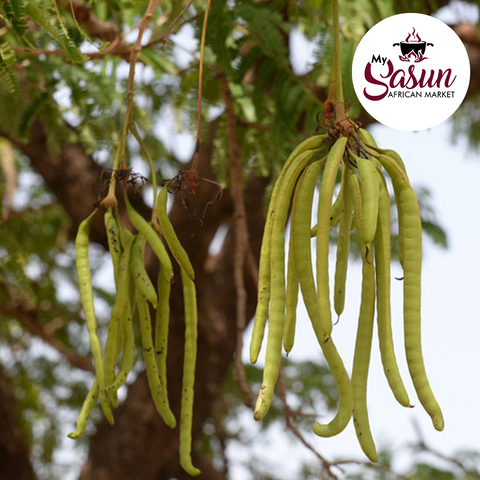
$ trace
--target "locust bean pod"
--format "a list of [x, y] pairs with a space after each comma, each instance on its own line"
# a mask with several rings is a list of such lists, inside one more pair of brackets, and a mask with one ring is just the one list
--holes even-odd
[[113, 416], [109, 400], [106, 394], [102, 393], [105, 387], [104, 362], [101, 343], [97, 333], [97, 324], [95, 312], [88, 254], [89, 238], [89, 233], [92, 221], [98, 210], [96, 209], [85, 219], [80, 223], [76, 237], [75, 243], [76, 259], [76, 266], [79, 283], [79, 288], [89, 336], [91, 352], [93, 357], [96, 376], [100, 392], [100, 400], [103, 412], [107, 420], [110, 424], [114, 423]]
[[95, 379], [83, 403], [76, 425], [76, 431], [68, 434], [68, 437], [72, 439], [77, 439], [81, 437], [84, 433], [88, 422], [89, 417], [98, 400], [99, 392], [98, 383], [96, 379]]
[[106, 390], [109, 395], [111, 395], [124, 385], [126, 382], [133, 365], [135, 357], [135, 340], [133, 326], [133, 318], [136, 305], [134, 290], [134, 281], [129, 274], [128, 283], [129, 299], [126, 303], [124, 311], [122, 313], [121, 320], [121, 324], [123, 335], [123, 347], [122, 356], [118, 371], [113, 382], [106, 386]]
[[378, 174], [376, 165], [372, 158], [363, 158], [350, 151], [349, 154], [356, 164], [360, 178], [363, 204], [363, 221], [362, 219], [363, 238], [366, 249], [366, 256], [370, 250], [375, 234], [377, 224], [378, 210], [378, 203], [380, 187]]
[[377, 145], [375, 140], [373, 136], [368, 130], [361, 128], [358, 131], [360, 138], [365, 146], [367, 146], [371, 148], [377, 148]]
[[114, 214], [113, 213], [111, 208], [107, 208], [105, 212], [104, 219], [105, 227], [107, 235], [107, 239], [110, 253], [112, 260], [114, 272], [114, 277], [115, 281], [117, 283], [119, 266], [120, 262], [120, 258], [122, 250], [121, 246], [119, 228]]
[[380, 154], [389, 156], [393, 160], [397, 163], [400, 168], [406, 173], [406, 168], [402, 158], [396, 151], [389, 149], [383, 149], [378, 147], [372, 135], [368, 131], [363, 129], [359, 129], [360, 135], [366, 149], [371, 155], [377, 156]]
[[151, 325], [151, 319], [149, 305], [147, 300], [138, 287], [136, 287], [136, 295], [139, 318], [143, 356], [145, 364], [148, 382], [154, 403], [158, 412], [164, 421], [166, 425], [173, 429], [176, 425], [176, 420], [169, 406], [168, 398], [166, 396], [159, 379], [155, 358], [155, 354], [152, 336]]
[[199, 475], [202, 472], [192, 464], [191, 456], [194, 388], [197, 341], [197, 314], [196, 291], [195, 284], [186, 271], [181, 269], [185, 315], [185, 338], [184, 359], [181, 402], [180, 425], [180, 462], [183, 469], [189, 474], [193, 476]]
[[284, 330], [286, 297], [285, 288], [285, 260], [284, 256], [285, 236], [285, 228], [293, 190], [300, 175], [317, 152], [313, 150], [308, 150], [300, 155], [295, 163], [287, 170], [278, 195], [278, 200], [273, 211], [273, 222], [271, 236], [271, 301], [269, 315], [269, 323], [266, 354], [262, 385], [254, 409], [254, 416], [255, 420], [261, 420], [268, 411], [273, 397], [275, 385], [278, 378]]
[[157, 298], [157, 293], [146, 270], [144, 261], [146, 241], [142, 234], [136, 235], [136, 237], [132, 247], [131, 262], [131, 270], [135, 283], [146, 298], [152, 304], [154, 308], [157, 308], [158, 299]]
[[301, 177], [293, 199], [292, 216], [292, 229], [291, 234], [295, 265], [298, 271], [303, 272], [298, 278], [305, 306], [320, 345], [324, 343], [329, 337], [323, 333], [318, 306], [318, 300], [312, 265], [310, 229], [312, 213], [312, 205], [314, 193], [320, 171], [326, 158], [313, 163], [305, 170]]
[[336, 263], [334, 281], [334, 308], [339, 318], [343, 312], [345, 304], [346, 283], [350, 242], [350, 237], [352, 222], [353, 207], [349, 189], [345, 187], [346, 182], [347, 168], [343, 163], [342, 174], [342, 186], [341, 190], [343, 206], [340, 221], [336, 255]]
[[114, 210], [114, 214], [117, 224], [118, 227], [121, 246], [125, 250], [126, 246], [134, 235], [134, 234], [123, 226], [118, 210]]
[[[256, 363], [262, 346], [268, 314], [270, 300], [271, 274], [270, 262], [271, 256], [271, 237], [273, 221], [272, 222], [273, 214], [274, 195], [272, 194], [269, 211], [268, 211], [262, 240], [259, 267], [259, 272], [257, 300], [257, 304], [254, 318], [254, 322], [250, 344], [250, 360], [252, 364]], [[279, 178], [274, 186], [276, 187], [281, 183]]]
[[293, 242], [292, 247], [295, 254], [295, 264], [298, 270], [302, 272], [299, 279], [306, 308], [317, 338], [333, 376], [338, 392], [339, 400], [337, 413], [328, 424], [315, 423], [313, 429], [316, 434], [323, 437], [333, 436], [344, 430], [352, 415], [352, 391], [349, 377], [342, 360], [335, 346], [331, 337], [325, 339], [322, 335], [322, 331], [311, 257], [310, 228], [311, 222], [313, 197], [318, 177], [324, 160], [315, 162], [306, 169], [300, 179], [294, 197], [292, 212], [291, 235]]
[[[360, 445], [366, 456], [373, 462], [378, 462], [378, 456], [370, 427], [367, 406], [367, 384], [372, 342], [375, 304], [375, 276], [373, 263], [364, 258], [362, 260], [362, 284], [361, 301], [355, 346], [351, 381], [353, 396], [353, 417], [356, 434]], [[348, 187], [351, 191], [355, 212], [357, 233], [363, 252], [366, 247], [363, 238], [363, 212], [362, 193], [356, 172], [349, 168], [348, 180]]]
[[[404, 228], [403, 211], [402, 207], [399, 202], [396, 201], [398, 197], [398, 186], [394, 184], [393, 186], [396, 205], [398, 221], [398, 255], [400, 263], [403, 269], [404, 261], [405, 250], [404, 241]], [[406, 174], [405, 166], [401, 158], [397, 153], [392, 150], [375, 148], [375, 149], [367, 147], [367, 152], [378, 160], [380, 155], [388, 155], [389, 153], [393, 154], [396, 158], [390, 157], [399, 167]]]
[[421, 276], [422, 254], [422, 230], [421, 219], [417, 199], [406, 174], [389, 156], [380, 155], [379, 160], [389, 175], [396, 190], [397, 200], [403, 211], [405, 252], [404, 263], [404, 323], [405, 349], [409, 371], [418, 397], [423, 407], [431, 417], [434, 428], [440, 431], [444, 429], [444, 421], [441, 409], [432, 391], [425, 369], [421, 343]]
[[316, 267], [318, 299], [320, 313], [321, 329], [321, 336], [326, 340], [330, 335], [332, 327], [329, 280], [328, 264], [329, 242], [329, 215], [336, 178], [340, 163], [344, 154], [347, 141], [347, 137], [340, 137], [331, 148], [328, 154], [321, 182], [318, 203], [317, 234], [317, 252]]
[[[284, 349], [287, 355], [288, 356], [294, 345], [296, 322], [296, 314], [298, 299], [299, 283], [292, 244], [293, 242], [292, 230], [290, 230], [289, 247], [287, 267], [286, 306], [284, 340]], [[300, 180], [297, 188], [301, 188]]]
[[185, 250], [181, 244], [173, 227], [168, 216], [167, 209], [168, 190], [166, 186], [160, 190], [157, 199], [157, 213], [164, 238], [173, 256], [182, 269], [186, 272], [193, 281], [195, 277], [195, 275], [193, 267]]
[[338, 392], [338, 406], [337, 413], [329, 423], [323, 424], [319, 422], [315, 422], [313, 426], [313, 430], [316, 435], [323, 437], [329, 437], [334, 436], [342, 432], [348, 424], [352, 416], [353, 406], [353, 395], [351, 382], [341, 357], [333, 341], [331, 336], [327, 341], [321, 344], [321, 348], [331, 372]]
[[266, 221], [262, 240], [260, 257], [258, 286], [257, 303], [251, 340], [250, 343], [250, 360], [252, 364], [256, 363], [262, 346], [269, 309], [271, 289], [271, 238], [274, 213], [277, 205], [279, 192], [286, 173], [301, 154], [309, 150], [321, 148], [325, 144], [328, 139], [327, 135], [311, 136], [297, 146], [289, 156], [282, 168], [273, 188], [266, 217]]
[[381, 177], [379, 202], [378, 221], [377, 230], [374, 242], [374, 250], [377, 299], [377, 318], [379, 345], [384, 372], [391, 390], [397, 400], [402, 406], [411, 407], [410, 401], [402, 379], [400, 375], [393, 344], [391, 320], [390, 285], [390, 223], [391, 225], [390, 212], [391, 207], [389, 195], [384, 177], [378, 171], [378, 175]]
[[[340, 189], [336, 198], [334, 202], [330, 208], [329, 217], [330, 223], [330, 227], [336, 226], [339, 222], [341, 218], [343, 212], [344, 206], [344, 193], [343, 182], [341, 182]], [[316, 229], [315, 232], [316, 235]]]
[[[119, 337], [118, 332], [122, 330], [121, 323], [121, 319], [125, 311], [128, 301], [128, 288], [130, 273], [130, 263], [132, 248], [132, 243], [134, 243], [134, 237], [132, 237], [121, 255], [118, 268], [117, 291], [110, 317], [108, 328], [107, 338], [105, 346], [105, 359], [104, 363], [105, 375], [105, 386], [109, 385], [115, 380], [115, 366], [122, 346], [118, 344]], [[118, 408], [118, 400], [115, 391], [110, 390], [108, 393], [113, 406]]]
[[156, 312], [155, 325], [155, 355], [158, 373], [163, 389], [167, 396], [167, 370], [166, 365], [168, 346], [168, 337], [170, 313], [170, 306], [169, 302], [171, 289], [171, 283], [166, 272], [160, 267], [157, 282], [158, 304]]
[[157, 257], [165, 272], [165, 277], [169, 279], [169, 283], [173, 277], [173, 270], [171, 261], [167, 251], [162, 241], [149, 223], [139, 214], [134, 209], [130, 203], [126, 192], [124, 196], [128, 215], [132, 224], [145, 239], [150, 246]]
[[351, 381], [352, 385], [353, 399], [353, 417], [355, 429], [361, 448], [369, 459], [373, 462], [378, 462], [378, 456], [373, 438], [371, 432], [367, 408], [367, 383], [370, 359], [373, 331], [375, 290], [374, 277], [374, 267], [364, 259], [362, 270], [362, 285], [361, 302], [355, 347]]

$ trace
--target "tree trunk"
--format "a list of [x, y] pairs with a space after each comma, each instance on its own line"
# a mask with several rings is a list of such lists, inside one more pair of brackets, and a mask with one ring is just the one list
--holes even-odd
[[19, 419], [19, 413], [11, 385], [4, 375], [3, 368], [0, 367], [0, 416], [1, 420], [0, 437], [0, 480], [35, 480], [36, 478], [29, 457], [29, 451], [24, 440], [24, 433], [21, 427]]

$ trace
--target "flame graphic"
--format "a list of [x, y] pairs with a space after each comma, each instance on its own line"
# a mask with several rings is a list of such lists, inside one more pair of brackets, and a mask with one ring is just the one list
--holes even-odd
[[413, 26], [412, 28], [413, 32], [408, 34], [407, 38], [406, 38], [405, 42], [410, 43], [417, 43], [422, 41], [419, 35], [415, 32], [415, 28]]
[[417, 57], [414, 61], [416, 63], [418, 63], [422, 61], [427, 59], [429, 57], [425, 57], [422, 53], [423, 52], [419, 52], [419, 53]]

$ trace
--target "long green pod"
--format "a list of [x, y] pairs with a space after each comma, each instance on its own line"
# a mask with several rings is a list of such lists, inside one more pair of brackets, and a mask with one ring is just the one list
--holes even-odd
[[352, 224], [353, 210], [353, 206], [350, 191], [345, 185], [347, 180], [347, 167], [344, 163], [342, 171], [342, 186], [341, 190], [343, 206], [340, 221], [336, 255], [336, 263], [334, 281], [334, 308], [339, 318], [343, 312], [345, 304], [346, 282], [348, 266], [348, 260], [350, 245], [350, 236]]
[[362, 226], [363, 232], [363, 237], [366, 249], [365, 256], [371, 251], [371, 246], [376, 232], [378, 212], [378, 205], [380, 186], [380, 182], [376, 165], [372, 158], [363, 158], [350, 151], [349, 154], [356, 164], [360, 178], [363, 204], [363, 222]]
[[363, 451], [372, 462], [378, 462], [378, 456], [371, 432], [368, 415], [367, 406], [367, 384], [373, 333], [375, 294], [374, 271], [374, 266], [363, 259], [362, 278], [362, 286], [361, 303], [355, 347], [351, 381], [353, 394], [353, 416], [354, 424], [358, 440]]
[[317, 250], [316, 267], [318, 298], [319, 305], [322, 336], [325, 340], [329, 338], [332, 328], [332, 319], [330, 299], [329, 276], [328, 258], [329, 252], [329, 215], [336, 178], [340, 163], [344, 154], [347, 141], [347, 137], [340, 137], [329, 151], [321, 181], [318, 204], [317, 233]]
[[136, 237], [132, 247], [131, 264], [132, 275], [136, 284], [150, 303], [156, 308], [158, 300], [156, 291], [145, 268], [144, 257], [145, 253], [146, 239], [140, 234], [136, 236]]
[[384, 372], [392, 392], [399, 403], [406, 407], [412, 407], [408, 395], [401, 377], [395, 355], [393, 342], [391, 321], [390, 282], [390, 227], [391, 223], [390, 214], [391, 207], [390, 203], [390, 199], [385, 180], [378, 171], [378, 174], [381, 178], [381, 186], [379, 200], [379, 206], [377, 230], [374, 242], [374, 250], [377, 297], [377, 318], [379, 345]]
[[271, 237], [271, 301], [269, 315], [269, 323], [265, 364], [262, 384], [254, 410], [254, 416], [255, 420], [261, 420], [269, 410], [278, 376], [280, 364], [284, 330], [286, 297], [285, 286], [285, 260], [284, 256], [285, 238], [285, 228], [294, 187], [300, 175], [317, 152], [312, 149], [302, 153], [287, 171], [278, 194], [278, 201], [273, 212], [273, 221]]
[[139, 319], [143, 356], [145, 364], [148, 382], [152, 397], [157, 410], [167, 426], [173, 429], [176, 425], [176, 420], [170, 408], [168, 399], [163, 389], [159, 379], [155, 358], [155, 354], [152, 336], [152, 328], [149, 304], [146, 298], [137, 286], [136, 289], [136, 295]]
[[[375, 305], [375, 276], [373, 262], [368, 262], [366, 257], [362, 257], [362, 283], [361, 302], [355, 346], [351, 381], [353, 396], [353, 417], [356, 434], [361, 447], [367, 457], [374, 462], [378, 462], [378, 456], [370, 427], [367, 406], [367, 384], [372, 342]], [[348, 187], [351, 191], [355, 213], [355, 224], [362, 251], [366, 248], [363, 238], [363, 205], [362, 194], [359, 179], [351, 167], [348, 176]]]
[[180, 423], [180, 462], [183, 469], [192, 476], [200, 475], [201, 471], [192, 464], [191, 456], [194, 388], [196, 360], [197, 340], [197, 309], [195, 284], [186, 271], [181, 268], [185, 315], [185, 343], [183, 372]]
[[269, 308], [271, 288], [271, 238], [274, 213], [277, 205], [279, 192], [286, 173], [301, 154], [309, 150], [321, 148], [328, 140], [328, 135], [316, 135], [308, 138], [302, 142], [294, 149], [285, 162], [275, 183], [271, 196], [267, 213], [262, 241], [260, 257], [257, 301], [257, 305], [254, 319], [254, 323], [250, 345], [250, 360], [252, 364], [256, 363], [263, 341]]
[[[330, 223], [330, 227], [336, 226], [339, 222], [343, 213], [344, 205], [344, 185], [341, 181], [340, 190], [333, 204], [331, 205], [329, 215]], [[316, 229], [315, 232], [316, 235]]]
[[351, 382], [341, 357], [333, 341], [331, 336], [327, 341], [321, 344], [322, 350], [335, 382], [339, 397], [338, 404], [337, 413], [329, 423], [323, 424], [319, 422], [315, 422], [313, 426], [313, 430], [316, 435], [323, 437], [329, 437], [334, 436], [342, 432], [346, 427], [352, 417], [353, 405], [353, 395]]
[[[134, 238], [132, 237], [121, 255], [118, 267], [118, 276], [116, 297], [112, 308], [108, 328], [107, 338], [105, 346], [105, 359], [104, 363], [105, 375], [105, 386], [111, 385], [115, 378], [115, 366], [121, 349], [118, 343], [119, 337], [118, 330], [122, 328], [121, 324], [123, 315], [127, 307], [128, 299], [128, 289], [130, 273], [130, 262], [132, 249], [132, 245]], [[116, 408], [118, 405], [118, 400], [115, 391], [109, 390], [109, 394], [112, 405]]]
[[156, 311], [155, 326], [155, 352], [158, 374], [164, 390], [167, 395], [167, 369], [166, 365], [168, 348], [168, 337], [170, 314], [170, 303], [171, 282], [166, 273], [160, 265], [157, 282], [158, 304]]
[[167, 251], [161, 239], [149, 223], [139, 214], [135, 211], [130, 202], [126, 193], [125, 193], [124, 197], [128, 215], [132, 224], [145, 239], [150, 246], [157, 257], [164, 270], [167, 277], [173, 278], [173, 270], [171, 261]]
[[369, 147], [372, 148], [377, 148], [377, 145], [375, 140], [373, 136], [368, 130], [361, 128], [358, 130], [360, 137], [364, 145]]
[[443, 414], [430, 386], [425, 368], [421, 343], [421, 276], [422, 254], [422, 230], [421, 219], [417, 200], [407, 176], [394, 160], [387, 156], [380, 155], [379, 160], [389, 175], [396, 190], [397, 201], [403, 210], [405, 253], [404, 264], [404, 324], [405, 346], [408, 368], [418, 397], [423, 407], [431, 417], [435, 429], [441, 431], [444, 427]]
[[135, 336], [133, 330], [133, 319], [135, 307], [135, 300], [133, 305], [127, 303], [121, 319], [122, 323], [123, 339], [123, 346], [122, 357], [118, 371], [113, 382], [106, 386], [105, 389], [110, 396], [126, 383], [129, 374], [132, 369], [135, 358]]
[[134, 233], [133, 233], [127, 229], [126, 229], [122, 223], [118, 210], [114, 210], [114, 216], [116, 220], [118, 228], [121, 246], [123, 250], [126, 246], [127, 245], [134, 235]]
[[400, 155], [396, 151], [389, 149], [383, 149], [378, 147], [372, 135], [367, 130], [360, 128], [359, 130], [360, 136], [364, 146], [370, 154], [375, 155], [380, 154], [390, 156], [398, 165], [406, 173], [406, 168], [404, 163]]
[[312, 266], [311, 243], [311, 239], [309, 234], [312, 214], [312, 205], [314, 193], [321, 167], [323, 166], [325, 159], [318, 161], [309, 166], [302, 175], [295, 193], [293, 202], [291, 231], [292, 245], [295, 256], [294, 260], [297, 270], [302, 273], [298, 277], [303, 299], [319, 343], [322, 344], [329, 338], [324, 333], [321, 322], [318, 305], [318, 299]]
[[92, 221], [98, 210], [96, 209], [85, 219], [80, 223], [76, 237], [75, 243], [76, 257], [76, 266], [79, 283], [79, 288], [87, 326], [97, 381], [101, 393], [100, 398], [102, 409], [107, 420], [110, 424], [114, 423], [110, 402], [106, 394], [102, 394], [105, 386], [104, 362], [101, 343], [97, 333], [97, 324], [95, 312], [88, 253], [89, 239], [89, 232], [91, 227]]
[[136, 307], [135, 292], [135, 285], [131, 273], [127, 276], [127, 290], [128, 298], [121, 316], [121, 324], [123, 335], [123, 346], [122, 355], [118, 371], [113, 382], [106, 386], [106, 390], [109, 395], [111, 395], [119, 390], [126, 382], [133, 365], [135, 358], [135, 339], [133, 327], [133, 319]]
[[[334, 203], [331, 205], [329, 214], [330, 222], [330, 227], [334, 227], [338, 224], [343, 213], [343, 183], [341, 183], [340, 191], [335, 199]], [[317, 223], [311, 229], [311, 238], [316, 237], [317, 231]]]
[[114, 278], [117, 286], [118, 273], [120, 261], [120, 257], [122, 252], [119, 229], [115, 216], [111, 208], [107, 208], [105, 212], [104, 219], [105, 227], [107, 235], [107, 239], [110, 253], [112, 260], [114, 272]]
[[170, 220], [168, 216], [167, 209], [168, 190], [166, 186], [160, 190], [157, 199], [157, 211], [158, 217], [164, 238], [173, 256], [182, 269], [186, 272], [190, 279], [194, 280], [195, 276], [194, 270], [187, 253], [181, 244]]
[[[292, 230], [290, 230], [289, 247], [287, 267], [286, 307], [285, 320], [284, 341], [283, 339], [284, 349], [287, 355], [291, 352], [294, 344], [296, 323], [296, 314], [298, 301], [299, 283], [292, 244], [293, 242]], [[300, 180], [297, 188], [301, 188]]]
[[322, 162], [318, 160], [308, 167], [304, 172], [295, 191], [292, 212], [291, 234], [293, 241], [291, 248], [294, 248], [296, 268], [302, 273], [299, 277], [302, 293], [309, 317], [317, 338], [333, 376], [339, 395], [338, 410], [333, 419], [327, 424], [315, 423], [313, 429], [316, 434], [323, 437], [333, 436], [344, 430], [352, 415], [352, 391], [349, 377], [342, 360], [331, 337], [325, 339], [322, 335], [322, 328], [312, 265], [310, 231], [313, 197]]
[[[271, 237], [273, 222], [273, 209], [274, 197], [272, 193], [271, 205], [268, 212], [263, 234], [259, 265], [259, 273], [257, 299], [257, 304], [254, 318], [254, 322], [250, 344], [250, 360], [252, 364], [256, 363], [262, 346], [269, 308], [270, 299], [271, 275], [271, 268], [270, 264], [271, 256]], [[275, 187], [282, 182], [278, 179]]]
[[[398, 202], [396, 202], [396, 206], [398, 219], [398, 255], [400, 263], [403, 269], [405, 251], [404, 240], [404, 235], [403, 227], [404, 223], [403, 218], [403, 210], [401, 204]], [[402, 159], [395, 151], [386, 149], [373, 148], [367, 147], [366, 149], [368, 153], [378, 159], [379, 155], [386, 155], [390, 157], [406, 175], [406, 169]], [[398, 198], [398, 187], [395, 185], [393, 185], [395, 198]]]
[[90, 415], [98, 400], [99, 392], [98, 383], [96, 379], [95, 379], [84, 401], [76, 424], [76, 428], [75, 432], [69, 433], [68, 437], [72, 439], [78, 439], [84, 434], [88, 421]]

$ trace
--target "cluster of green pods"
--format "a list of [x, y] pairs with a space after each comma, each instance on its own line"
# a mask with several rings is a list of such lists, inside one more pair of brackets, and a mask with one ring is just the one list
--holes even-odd
[[[180, 423], [180, 464], [191, 475], [197, 475], [201, 472], [192, 464], [191, 456], [193, 400], [197, 337], [197, 320], [196, 287], [193, 267], [171, 224], [167, 212], [168, 187], [164, 186], [158, 194], [153, 216], [155, 224], [146, 220], [133, 208], [125, 191], [124, 199], [129, 220], [136, 232], [131, 231], [122, 224], [118, 209], [100, 206], [80, 224], [76, 238], [76, 263], [81, 297], [95, 369], [95, 380], [85, 400], [77, 421], [77, 430], [69, 434], [70, 438], [77, 439], [84, 433], [89, 416], [98, 401], [108, 422], [113, 425], [114, 421], [113, 411], [118, 405], [117, 391], [124, 385], [135, 361], [135, 328], [139, 330], [140, 344], [137, 349], [142, 352], [149, 386], [156, 409], [168, 427], [176, 428], [177, 422], [169, 404], [167, 388], [167, 358], [171, 284], [174, 277], [171, 256], [180, 266], [184, 302], [185, 322], [185, 346]], [[89, 233], [93, 218], [103, 210], [109, 249], [113, 265], [116, 293], [109, 320], [107, 338], [103, 348], [98, 333], [89, 260]], [[145, 268], [145, 250], [147, 244], [158, 258], [159, 270], [156, 287], [152, 282]], [[153, 322], [151, 312], [155, 312]]]
[[[266, 353], [263, 379], [254, 410], [254, 419], [261, 420], [270, 408], [279, 372], [283, 348], [287, 355], [294, 346], [297, 303], [300, 291], [315, 334], [338, 390], [338, 406], [336, 414], [328, 424], [314, 423], [313, 430], [319, 437], [335, 436], [344, 430], [352, 417], [360, 447], [372, 462], [379, 461], [370, 427], [367, 408], [367, 383], [375, 317], [377, 323], [381, 358], [388, 383], [397, 401], [406, 408], [412, 406], [399, 371], [392, 340], [390, 288], [391, 238], [391, 201], [387, 186], [390, 178], [398, 214], [399, 257], [403, 270], [404, 304], [403, 308], [405, 351], [409, 371], [418, 399], [431, 418], [435, 429], [442, 430], [444, 426], [443, 415], [431, 389], [425, 370], [421, 345], [421, 294], [422, 226], [416, 195], [410, 184], [403, 161], [395, 151], [378, 148], [369, 131], [359, 128], [341, 134], [336, 131], [310, 137], [297, 146], [286, 161], [274, 186], [270, 201], [261, 249], [257, 305], [250, 347], [250, 361], [256, 364], [267, 329]], [[355, 231], [360, 245], [362, 262], [361, 300], [352, 368], [349, 374], [335, 345], [333, 337], [332, 307], [338, 317], [342, 314], [345, 304], [345, 292], [351, 235]], [[331, 296], [329, 273], [330, 231], [333, 227], [338, 229], [333, 291]], [[311, 223], [314, 195], [318, 187], [317, 224], [312, 227]], [[285, 251], [285, 229], [290, 218], [290, 232], [287, 262]], [[335, 199], [335, 187], [339, 177], [341, 186]], [[315, 269], [312, 260], [313, 247], [316, 254]]]

